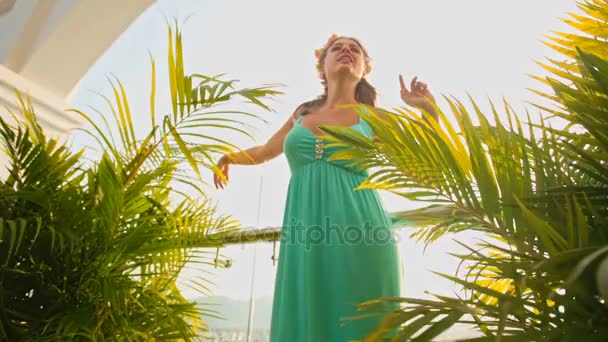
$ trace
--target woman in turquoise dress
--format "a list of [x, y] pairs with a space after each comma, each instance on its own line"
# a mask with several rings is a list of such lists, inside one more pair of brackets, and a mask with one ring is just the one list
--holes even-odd
[[[223, 188], [228, 181], [228, 164], [250, 165], [265, 162], [284, 152], [291, 172], [282, 227], [271, 324], [270, 342], [343, 342], [363, 339], [380, 321], [382, 316], [348, 321], [348, 317], [359, 315], [356, 304], [381, 297], [399, 297], [403, 275], [400, 255], [394, 235], [391, 217], [384, 208], [379, 194], [373, 189], [355, 190], [368, 176], [367, 171], [358, 171], [348, 165], [351, 161], [328, 161], [330, 157], [339, 147], [325, 147], [319, 126], [337, 126], [351, 129], [372, 139], [373, 131], [366, 121], [353, 109], [340, 106], [346, 104], [364, 104], [375, 107], [376, 91], [364, 78], [371, 71], [371, 62], [367, 51], [357, 39], [332, 35], [324, 47], [315, 51], [318, 72], [325, 90], [319, 98], [300, 105], [281, 129], [262, 145], [223, 156], [217, 166], [226, 178], [214, 177], [216, 188]], [[423, 82], [413, 79], [409, 91], [400, 75], [401, 95], [406, 104], [432, 112], [434, 99]], [[397, 309], [399, 304], [387, 305], [387, 309]]]

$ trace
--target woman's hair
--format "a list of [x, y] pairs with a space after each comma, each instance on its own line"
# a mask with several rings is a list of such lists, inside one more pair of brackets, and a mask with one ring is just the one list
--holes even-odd
[[[355, 90], [355, 98], [357, 102], [371, 106], [375, 106], [377, 94], [375, 88], [363, 77], [358, 83]], [[357, 43], [363, 52], [366, 60], [366, 70], [368, 73], [371, 69], [370, 59], [367, 51], [360, 42], [360, 41], [354, 38], [337, 36], [333, 35], [329, 40], [325, 47], [316, 51], [318, 59], [317, 64], [317, 70], [322, 71], [324, 67], [325, 58], [328, 50], [335, 41], [340, 38], [344, 38], [352, 40]], [[312, 100], [303, 103], [298, 106], [295, 112], [304, 115], [325, 103], [327, 99], [328, 93], [327, 79], [325, 75], [321, 74], [322, 80], [321, 82], [324, 88], [323, 94]]]

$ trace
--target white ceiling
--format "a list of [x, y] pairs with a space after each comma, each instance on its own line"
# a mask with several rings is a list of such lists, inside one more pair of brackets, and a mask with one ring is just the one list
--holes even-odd
[[[35, 0], [22, 0], [16, 2], [10, 11], [7, 13], [0, 15], [0, 61], [4, 62], [10, 50], [13, 46], [18, 38], [19, 35], [22, 31], [28, 18], [31, 14], [36, 2]], [[7, 1], [5, 0], [0, 0], [1, 1]]]

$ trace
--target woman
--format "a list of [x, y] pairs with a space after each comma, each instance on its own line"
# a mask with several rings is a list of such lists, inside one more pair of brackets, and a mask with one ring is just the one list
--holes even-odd
[[[322, 96], [299, 106], [279, 131], [264, 144], [247, 150], [223, 156], [217, 165], [226, 178], [214, 177], [215, 186], [222, 189], [228, 178], [229, 164], [251, 165], [263, 163], [285, 152], [291, 173], [283, 222], [275, 287], [270, 340], [276, 342], [331, 342], [361, 339], [379, 323], [380, 316], [347, 322], [343, 318], [360, 314], [355, 310], [358, 303], [376, 298], [400, 296], [402, 270], [398, 248], [391, 231], [391, 221], [376, 190], [352, 190], [365, 180], [368, 172], [353, 170], [347, 161], [328, 161], [327, 158], [340, 148], [323, 147], [319, 126], [329, 125], [350, 128], [373, 139], [371, 127], [351, 108], [339, 108], [345, 104], [364, 104], [375, 107], [376, 91], [364, 78], [371, 71], [371, 61], [367, 52], [357, 39], [332, 35], [324, 47], [314, 52], [318, 59], [317, 68], [325, 90]], [[401, 96], [406, 104], [423, 109], [434, 115], [434, 100], [424, 83], [413, 79], [409, 91], [400, 75]]]

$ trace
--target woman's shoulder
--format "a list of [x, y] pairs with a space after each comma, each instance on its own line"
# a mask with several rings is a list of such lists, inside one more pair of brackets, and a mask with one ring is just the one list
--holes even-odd
[[301, 104], [295, 109], [292, 115], [293, 120], [295, 121], [299, 120], [305, 115], [311, 112], [315, 109], [317, 105], [317, 101], [315, 100], [311, 100], [313, 101], [308, 101]]
[[368, 105], [363, 108], [366, 113], [370, 115], [370, 111], [372, 112], [381, 119], [385, 120], [388, 118], [387, 111], [383, 109], [379, 106], [376, 104], [372, 105]]
[[298, 106], [293, 112], [291, 116], [292, 121], [295, 122], [296, 122], [302, 118], [304, 112], [303, 108], [300, 107], [302, 106]]

